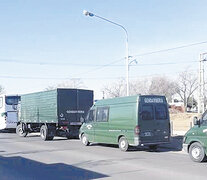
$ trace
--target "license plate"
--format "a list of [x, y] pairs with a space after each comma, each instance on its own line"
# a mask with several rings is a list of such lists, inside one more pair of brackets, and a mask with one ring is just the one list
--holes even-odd
[[151, 132], [144, 132], [144, 136], [152, 136]]

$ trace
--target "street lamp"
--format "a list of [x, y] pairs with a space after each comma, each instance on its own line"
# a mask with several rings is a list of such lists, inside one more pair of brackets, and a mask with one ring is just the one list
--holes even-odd
[[129, 96], [129, 55], [128, 40], [128, 33], [125, 27], [119, 24], [107, 19], [97, 15], [93, 13], [89, 12], [85, 10], [84, 9], [83, 14], [90, 17], [95, 17], [101, 19], [110, 23], [116, 25], [120, 27], [124, 30], [126, 37], [126, 84], [127, 96]]

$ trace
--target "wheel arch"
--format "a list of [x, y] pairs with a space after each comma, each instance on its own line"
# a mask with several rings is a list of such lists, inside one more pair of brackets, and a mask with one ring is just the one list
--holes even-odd
[[127, 140], [127, 137], [123, 134], [122, 134], [118, 136], [117, 142], [118, 144], [121, 137], [125, 137]]
[[[188, 145], [187, 152], [189, 153], [190, 146], [194, 143], [196, 143], [196, 142], [200, 144], [201, 144], [201, 145], [204, 149], [206, 151], [206, 149], [203, 143], [199, 140], [192, 140]], [[206, 152], [204, 153], [206, 154]]]

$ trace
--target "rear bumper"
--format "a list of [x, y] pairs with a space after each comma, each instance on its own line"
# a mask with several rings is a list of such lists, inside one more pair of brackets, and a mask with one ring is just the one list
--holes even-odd
[[165, 144], [169, 144], [171, 142], [151, 142], [145, 143], [143, 142], [142, 144], [142, 142], [139, 144], [143, 146], [148, 145], [146, 146], [151, 145], [158, 145]]
[[146, 142], [138, 141], [138, 139], [134, 139], [134, 144], [129, 144], [132, 146], [144, 146], [155, 145], [168, 144], [171, 142], [169, 141], [164, 141], [150, 142]]

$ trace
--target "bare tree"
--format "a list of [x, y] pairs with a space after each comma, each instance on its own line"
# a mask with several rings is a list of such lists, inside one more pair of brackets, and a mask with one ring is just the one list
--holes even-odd
[[56, 89], [57, 87], [58, 86], [53, 86], [51, 85], [46, 88], [45, 89], [46, 91]]
[[170, 79], [166, 77], [158, 76], [160, 77], [153, 77], [151, 80], [151, 84], [150, 84], [148, 93], [151, 94], [161, 95], [165, 95], [169, 102], [170, 100], [171, 102], [172, 95], [174, 95], [176, 93], [177, 83], [176, 83]]
[[178, 84], [176, 90], [176, 91], [183, 101], [184, 103], [185, 110], [187, 110], [187, 105], [191, 96], [195, 91], [198, 87], [197, 75], [196, 77], [196, 75], [189, 72], [187, 71], [189, 70], [185, 70], [185, 71], [179, 74], [178, 80]]
[[47, 90], [52, 90], [58, 88], [75, 88], [75, 89], [79, 88], [83, 88], [85, 87], [83, 81], [81, 79], [77, 78], [72, 78], [74, 79], [71, 79], [68, 81], [63, 82], [56, 85], [49, 86], [46, 88], [44, 89]]
[[126, 84], [124, 79], [121, 79], [109, 85], [105, 85], [102, 89], [102, 91], [104, 91], [105, 96], [106, 94], [106, 98], [119, 97], [124, 96], [126, 93], [126, 89], [125, 85], [126, 87], [125, 83]]
[[[177, 87], [175, 82], [166, 77], [155, 77], [151, 79], [146, 78], [144, 79], [138, 79], [134, 81], [130, 82], [130, 95], [134, 95], [141, 94], [145, 95], [148, 94], [165, 95], [168, 99], [169, 100], [171, 100], [172, 94], [173, 96], [176, 92], [176, 87]], [[105, 87], [102, 89], [106, 95], [106, 97], [116, 97], [125, 96], [126, 92], [126, 85], [124, 80], [122, 79], [118, 81], [107, 86], [103, 86]]]
[[57, 85], [57, 87], [62, 88], [83, 88], [84, 86], [84, 84], [82, 80], [78, 78], [72, 78], [74, 79], [70, 79], [70, 81], [66, 81], [61, 83]]
[[130, 95], [134, 95], [141, 94], [145, 95], [148, 94], [149, 90], [150, 80], [147, 78], [143, 79], [138, 79], [136, 80], [131, 82], [130, 85]]

